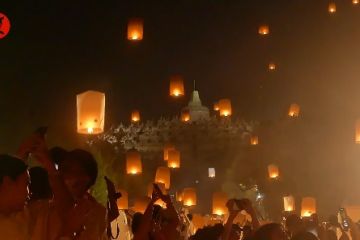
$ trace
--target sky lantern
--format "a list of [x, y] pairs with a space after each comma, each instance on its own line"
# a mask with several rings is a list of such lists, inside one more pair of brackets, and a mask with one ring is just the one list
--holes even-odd
[[328, 8], [328, 12], [331, 14], [336, 13], [337, 8], [336, 10], [336, 5], [333, 1], [332, 3], [329, 3]]
[[170, 78], [170, 85], [169, 89], [170, 93], [170, 96], [175, 97], [179, 97], [184, 95], [185, 94], [184, 87], [184, 83], [183, 78], [179, 75], [175, 75]]
[[156, 172], [155, 179], [154, 183], [160, 183], [164, 184], [166, 189], [169, 189], [170, 187], [170, 169], [167, 167], [158, 167]]
[[208, 168], [208, 177], [211, 178], [215, 178], [216, 177], [216, 173], [215, 168]]
[[189, 206], [187, 207], [194, 206], [197, 204], [197, 200], [196, 189], [194, 188], [185, 188], [183, 191], [183, 196], [182, 198], [184, 206]]
[[312, 197], [305, 197], [302, 199], [301, 208], [301, 217], [309, 217], [313, 214], [316, 213], [316, 199]]
[[118, 209], [123, 210], [129, 209], [128, 208], [128, 193], [124, 190], [119, 190], [117, 191], [121, 193], [121, 197], [117, 199], [117, 203]]
[[165, 145], [163, 149], [164, 157], [165, 162], [166, 161], [168, 161], [168, 154], [170, 150], [175, 150], [175, 146], [173, 144], [169, 143], [168, 143], [166, 144]]
[[250, 144], [254, 146], [259, 144], [259, 137], [257, 136], [251, 136], [250, 139]]
[[136, 123], [140, 121], [140, 112], [137, 110], [133, 110], [131, 114], [131, 121], [134, 123]]
[[268, 35], [270, 33], [269, 26], [267, 25], [263, 25], [259, 27], [258, 33], [261, 35]]
[[215, 111], [219, 111], [220, 110], [219, 103], [217, 102], [215, 102], [213, 106], [213, 110]]
[[279, 169], [276, 165], [272, 164], [268, 166], [268, 170], [269, 176], [271, 179], [277, 179], [279, 176]]
[[354, 5], [358, 5], [360, 1], [358, 0], [352, 0], [352, 2]]
[[141, 156], [139, 152], [135, 150], [129, 150], [126, 154], [126, 164], [127, 174], [136, 175], [142, 173], [142, 167]]
[[275, 71], [276, 69], [276, 64], [274, 63], [269, 63], [268, 67], [269, 71]]
[[225, 117], [231, 116], [232, 114], [232, 109], [231, 100], [229, 99], [221, 99], [219, 102], [220, 116]]
[[226, 193], [222, 192], [214, 192], [213, 194], [212, 209], [212, 213], [218, 215], [224, 215], [228, 212], [227, 209], [226, 204], [228, 200], [228, 197]]
[[181, 159], [180, 153], [179, 151], [175, 149], [172, 149], [168, 151], [168, 167], [171, 168], [175, 169], [176, 168], [180, 168], [180, 157]]
[[291, 195], [287, 196], [285, 196], [283, 197], [284, 205], [284, 211], [287, 212], [291, 212], [295, 211], [295, 198]]
[[178, 202], [182, 202], [183, 200], [183, 191], [181, 190], [177, 190], [176, 193], [176, 201]]
[[105, 94], [101, 92], [95, 91], [87, 91], [77, 95], [77, 132], [81, 134], [99, 134], [104, 131], [105, 113]]
[[191, 235], [195, 234], [195, 232], [199, 229], [201, 229], [205, 227], [206, 225], [206, 221], [205, 217], [200, 214], [193, 214], [193, 218], [192, 220], [195, 230], [194, 228], [194, 233]]
[[190, 112], [187, 110], [183, 110], [181, 113], [181, 121], [184, 122], [189, 122], [190, 120]]
[[294, 103], [292, 105], [291, 103], [288, 114], [290, 117], [299, 117], [300, 110], [300, 106], [298, 104]]
[[140, 197], [136, 198], [134, 203], [133, 210], [136, 212], [144, 213], [147, 207], [151, 200], [150, 198], [145, 196], [146, 197]]
[[360, 144], [360, 120], [359, 118], [356, 122], [355, 131], [355, 142], [356, 144]]
[[127, 30], [127, 36], [128, 40], [135, 41], [139, 41], [143, 39], [143, 20], [139, 18], [133, 18], [129, 20]]

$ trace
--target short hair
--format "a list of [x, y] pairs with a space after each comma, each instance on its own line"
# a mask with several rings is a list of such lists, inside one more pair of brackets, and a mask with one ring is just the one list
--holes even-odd
[[293, 238], [292, 236], [291, 240], [317, 240], [318, 238], [313, 234], [309, 232], [302, 232], [298, 234], [296, 234]]
[[0, 183], [2, 183], [3, 179], [5, 176], [9, 177], [13, 180], [15, 180], [22, 174], [27, 170], [28, 166], [21, 159], [4, 154], [0, 154]]
[[97, 178], [98, 172], [98, 168], [96, 160], [90, 152], [80, 149], [76, 149], [69, 152], [68, 152], [62, 161], [60, 161], [59, 167], [60, 171], [66, 171], [71, 164], [78, 164], [86, 173], [90, 178], [90, 182], [88, 188], [95, 184]]
[[302, 222], [301, 218], [296, 214], [293, 214], [289, 215], [286, 219], [285, 224], [287, 228], [292, 226], [296, 226], [301, 224]]
[[270, 223], [262, 226], [255, 232], [253, 240], [259, 240], [270, 239], [270, 237], [273, 231], [274, 231], [278, 228], [281, 228], [281, 225], [277, 223]]

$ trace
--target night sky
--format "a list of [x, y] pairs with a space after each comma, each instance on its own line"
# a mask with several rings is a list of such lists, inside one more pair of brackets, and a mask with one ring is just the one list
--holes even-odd
[[[360, 5], [354, 6], [350, 0], [337, 1], [337, 13], [331, 16], [327, 10], [328, 0], [298, 0], [184, 1], [127, 1], [123, 0], [91, 1], [53, 1], [43, 0], [26, 1], [1, 0], [0, 10], [10, 18], [12, 25], [9, 35], [0, 41], [0, 105], [2, 114], [0, 120], [0, 151], [12, 153], [22, 138], [41, 125], [49, 126], [49, 144], [73, 147], [79, 143], [76, 131], [76, 94], [91, 89], [105, 92], [107, 98], [106, 127], [123, 122], [129, 122], [130, 113], [133, 108], [139, 109], [146, 120], [157, 119], [161, 116], [170, 117], [178, 113], [181, 107], [186, 104], [195, 79], [203, 103], [211, 108], [214, 101], [226, 97], [232, 99], [234, 117], [265, 122], [275, 122], [285, 118], [289, 105], [294, 102], [300, 104], [303, 118], [309, 126], [303, 138], [305, 152], [311, 152], [310, 157], [303, 160], [314, 164], [322, 186], [336, 186], [335, 194], [341, 189], [348, 193], [360, 179], [356, 174], [360, 168], [360, 151], [354, 143], [354, 123], [360, 112]], [[168, 97], [168, 79], [173, 74], [181, 74], [185, 78], [187, 97], [177, 102]], [[132, 17], [144, 18], [144, 40], [138, 43], [130, 42], [126, 39], [127, 20]], [[269, 24], [270, 36], [260, 36], [257, 32], [260, 24]], [[268, 72], [267, 65], [272, 61], [279, 65], [275, 73]]]

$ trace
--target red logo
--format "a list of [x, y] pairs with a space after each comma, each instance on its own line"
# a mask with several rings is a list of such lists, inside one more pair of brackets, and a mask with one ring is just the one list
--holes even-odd
[[4, 38], [9, 32], [10, 30], [10, 22], [7, 16], [1, 13], [0, 14], [0, 39]]

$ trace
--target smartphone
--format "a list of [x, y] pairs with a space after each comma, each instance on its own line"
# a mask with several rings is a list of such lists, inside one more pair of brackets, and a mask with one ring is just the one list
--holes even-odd
[[347, 216], [346, 210], [345, 208], [341, 208], [339, 209], [339, 213], [341, 224], [341, 225], [344, 231], [348, 231], [350, 227], [348, 215]]

